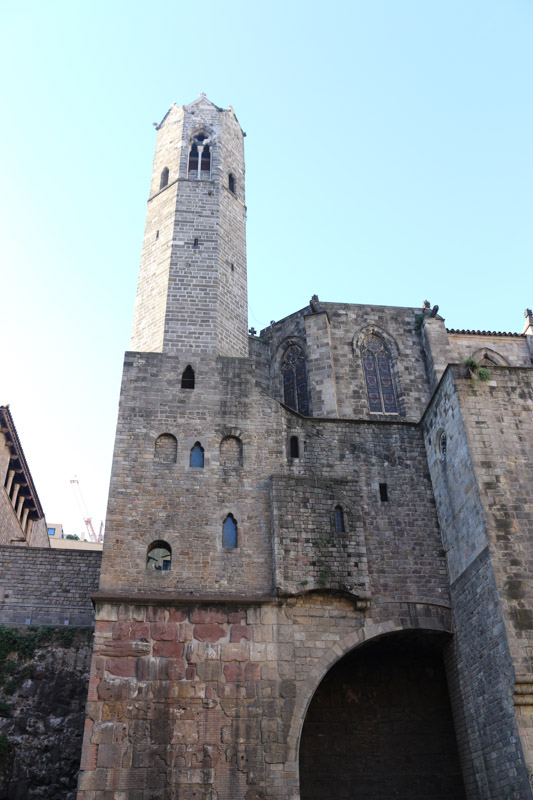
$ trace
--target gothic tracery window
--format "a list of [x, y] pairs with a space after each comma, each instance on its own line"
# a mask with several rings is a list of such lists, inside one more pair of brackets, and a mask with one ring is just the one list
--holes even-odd
[[363, 341], [362, 352], [362, 358], [370, 412], [398, 414], [399, 410], [394, 385], [391, 366], [391, 359], [383, 341], [378, 336], [370, 335]]
[[283, 398], [286, 405], [305, 416], [309, 416], [309, 406], [305, 357], [302, 349], [296, 345], [291, 345], [287, 350], [282, 361], [281, 368], [283, 383]]
[[189, 155], [189, 159], [188, 168], [189, 178], [199, 178], [209, 179], [211, 172], [211, 149], [208, 136], [204, 133], [197, 133], [192, 140]]

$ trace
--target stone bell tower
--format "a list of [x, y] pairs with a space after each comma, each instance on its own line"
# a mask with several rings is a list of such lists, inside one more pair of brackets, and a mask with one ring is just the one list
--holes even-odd
[[232, 108], [225, 110], [217, 107], [203, 95], [187, 106], [173, 105], [157, 128], [158, 134], [153, 166], [130, 350], [146, 352], [180, 353], [186, 357], [216, 355], [244, 357], [248, 354], [245, 220], [244, 152], [242, 131]]

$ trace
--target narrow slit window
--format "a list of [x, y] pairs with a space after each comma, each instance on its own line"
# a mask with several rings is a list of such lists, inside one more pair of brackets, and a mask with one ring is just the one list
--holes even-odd
[[299, 441], [297, 436], [290, 436], [290, 455], [291, 459], [299, 459]]
[[193, 245], [194, 248], [198, 248], [199, 246], [199, 240], [198, 238], [194, 238]]
[[440, 437], [439, 444], [439, 449], [440, 455], [443, 460], [446, 458], [447, 448], [447, 440], [446, 433], [442, 432]]
[[191, 450], [190, 455], [190, 467], [197, 468], [204, 468], [204, 450], [199, 442], [196, 442]]
[[209, 145], [208, 144], [204, 146], [201, 159], [201, 172], [210, 172], [211, 168], [211, 154]]
[[189, 172], [193, 172], [197, 173], [198, 167], [198, 162], [199, 156], [198, 151], [198, 147], [196, 143], [194, 143], [191, 148], [189, 156]]
[[235, 178], [234, 176], [231, 172], [228, 177], [228, 187], [231, 192], [235, 194]]
[[181, 384], [181, 389], [195, 389], [195, 374], [193, 369], [191, 365], [187, 365], [182, 375]]
[[229, 514], [223, 522], [222, 542], [223, 548], [237, 548], [237, 523], [232, 514]]
[[170, 546], [165, 541], [155, 541], [148, 548], [146, 566], [149, 569], [160, 571], [169, 571], [171, 568], [172, 555]]
[[165, 167], [162, 172], [160, 178], [160, 190], [164, 188], [168, 185], [169, 177], [169, 171], [168, 167]]
[[344, 513], [342, 507], [339, 505], [337, 505], [334, 510], [335, 524], [335, 532], [345, 532]]
[[381, 502], [388, 502], [388, 487], [387, 483], [380, 483], [379, 486], [380, 498]]

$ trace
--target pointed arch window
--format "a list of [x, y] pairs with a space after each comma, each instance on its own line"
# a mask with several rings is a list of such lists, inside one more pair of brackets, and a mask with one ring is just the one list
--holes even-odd
[[309, 416], [309, 405], [307, 381], [305, 358], [303, 350], [298, 345], [292, 345], [287, 350], [283, 358], [281, 366], [283, 385], [283, 396], [285, 404], [305, 416]]
[[223, 523], [222, 540], [222, 546], [225, 548], [236, 548], [238, 540], [237, 537], [237, 523], [232, 514], [228, 514]]
[[369, 411], [373, 413], [385, 413], [398, 414], [399, 410], [393, 380], [391, 359], [382, 339], [375, 335], [370, 335], [364, 340], [362, 348], [362, 357], [369, 407]]
[[160, 179], [160, 190], [164, 188], [168, 185], [169, 177], [169, 171], [168, 167], [165, 167], [162, 171]]
[[191, 365], [187, 365], [182, 375], [181, 384], [181, 389], [194, 389], [195, 385], [195, 374], [193, 369]]
[[188, 172], [190, 178], [209, 178], [211, 173], [211, 156], [212, 154], [208, 136], [205, 133], [201, 132], [194, 136], [191, 145], [189, 156]]
[[190, 467], [199, 468], [204, 468], [204, 450], [199, 442], [196, 442], [191, 450], [190, 455]]

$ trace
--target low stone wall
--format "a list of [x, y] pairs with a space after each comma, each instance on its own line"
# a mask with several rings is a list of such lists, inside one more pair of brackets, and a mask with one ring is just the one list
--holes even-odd
[[0, 550], [0, 624], [15, 625], [33, 624], [44, 625], [64, 625], [85, 626], [93, 624], [94, 612], [90, 596], [98, 587], [102, 552], [67, 551], [39, 548], [25, 548], [2, 546]]

